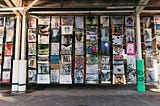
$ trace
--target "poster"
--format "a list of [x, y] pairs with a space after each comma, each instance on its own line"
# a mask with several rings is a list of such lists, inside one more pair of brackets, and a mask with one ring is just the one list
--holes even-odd
[[113, 46], [114, 45], [119, 45], [123, 44], [123, 35], [112, 35]]
[[135, 47], [135, 43], [127, 42], [126, 45], [126, 54], [129, 55], [135, 55], [136, 53]]
[[10, 83], [10, 72], [12, 71], [8, 70], [7, 71], [3, 71], [2, 76], [2, 83]]
[[75, 34], [75, 42], [83, 42], [84, 40], [84, 32], [83, 31], [85, 30], [81, 29], [76, 29]]
[[75, 17], [71, 16], [62, 16], [61, 19], [61, 24], [64, 25], [73, 25], [73, 18]]
[[41, 55], [49, 55], [49, 44], [42, 44], [40, 45], [39, 43], [38, 48], [38, 54]]
[[84, 69], [84, 56], [75, 56], [75, 70], [76, 68], [78, 72], [78, 69]]
[[124, 17], [122, 16], [112, 16], [111, 19], [111, 23], [112, 25], [117, 24], [123, 24], [124, 22]]
[[88, 65], [87, 63], [86, 68], [86, 74], [98, 74], [98, 64]]
[[113, 84], [126, 84], [126, 82], [125, 75], [121, 74], [114, 74], [113, 77]]
[[101, 63], [101, 70], [110, 70], [110, 57], [108, 56], [102, 56]]
[[98, 35], [89, 35], [90, 37], [90, 42], [94, 42], [94, 43], [98, 41]]
[[101, 41], [101, 54], [103, 55], [110, 56], [110, 43], [105, 41]]
[[101, 28], [101, 41], [109, 41], [109, 29], [105, 27]]
[[7, 30], [12, 29], [13, 30], [14, 29], [15, 21], [15, 17], [8, 17], [6, 23], [6, 28]]
[[134, 21], [135, 21], [133, 16], [125, 16], [125, 26], [134, 26]]
[[98, 74], [86, 74], [86, 81], [85, 79], [86, 84], [98, 84], [99, 83], [99, 79]]
[[111, 74], [110, 70], [102, 70], [101, 73], [101, 83], [111, 83]]
[[38, 25], [48, 25], [46, 26], [50, 25], [50, 16], [39, 16], [38, 19]]
[[146, 68], [153, 68], [153, 56], [147, 56], [146, 59]]
[[50, 28], [50, 26], [48, 25], [40, 25], [38, 26], [39, 30], [39, 34], [43, 34], [47, 35], [50, 34], [50, 30], [49, 32]]
[[50, 79], [51, 83], [58, 83], [59, 81], [59, 69], [51, 69], [50, 75]]
[[5, 46], [4, 55], [5, 55], [7, 56], [12, 55], [12, 50], [13, 44], [11, 43], [6, 43]]
[[96, 26], [86, 26], [86, 35], [97, 35], [98, 33], [98, 27]]
[[12, 42], [13, 40], [14, 34], [14, 30], [12, 29], [8, 29], [6, 32], [6, 42]]
[[36, 42], [36, 29], [28, 29], [28, 42]]
[[98, 56], [89, 54], [87, 54], [87, 64], [98, 64]]
[[155, 79], [154, 70], [153, 68], [146, 68], [146, 82], [147, 84], [151, 84], [155, 83]]
[[64, 63], [71, 63], [72, 62], [71, 58], [72, 60], [71, 55], [61, 55], [61, 62]]
[[63, 45], [68, 46], [72, 44], [72, 35], [62, 35], [61, 42]]
[[160, 24], [160, 16], [156, 15], [158, 16], [154, 16], [154, 24]]
[[84, 54], [83, 43], [75, 43], [75, 55], [83, 55]]
[[86, 45], [87, 49], [86, 47], [87, 52], [86, 50], [87, 54], [97, 54], [98, 52], [98, 44], [96, 43], [87, 43]]
[[38, 36], [38, 44], [49, 44], [49, 36], [39, 35]]
[[28, 27], [31, 28], [36, 28], [37, 20], [36, 22], [37, 18], [35, 16], [31, 16], [31, 14], [28, 19]]
[[135, 40], [134, 29], [130, 28], [126, 28], [126, 33], [125, 31], [126, 37], [126, 42], [135, 42]]
[[84, 70], [81, 66], [80, 68], [74, 70], [74, 83], [79, 84], [85, 83], [84, 82]]
[[113, 64], [113, 74], [125, 74], [124, 69], [124, 64]]
[[82, 16], [75, 16], [75, 28], [84, 28], [84, 17]]
[[50, 64], [59, 64], [59, 59], [60, 61], [59, 56], [59, 55], [50, 55]]
[[60, 41], [60, 29], [52, 29], [51, 42], [54, 43], [54, 42], [59, 43]]
[[28, 43], [28, 54], [31, 55], [36, 55], [36, 43]]
[[100, 22], [101, 26], [105, 26], [106, 28], [106, 26], [109, 27], [109, 16], [100, 16]]
[[143, 30], [144, 36], [144, 40], [145, 42], [152, 41], [152, 34], [151, 29], [145, 29]]
[[113, 60], [116, 60], [114, 61], [119, 60], [123, 60], [123, 55], [121, 53], [120, 55], [118, 54], [114, 55], [113, 56]]
[[51, 55], [59, 55], [59, 43], [51, 43]]
[[28, 70], [28, 83], [36, 83], [37, 81], [37, 74], [36, 70]]
[[68, 35], [73, 34], [73, 26], [72, 26], [64, 25], [66, 26], [61, 26], [62, 30], [62, 35]]
[[38, 55], [38, 63], [49, 63], [49, 55]]
[[127, 56], [127, 69], [131, 71], [136, 69], [136, 56]]
[[61, 45], [61, 54], [64, 55], [71, 55], [72, 53], [72, 45], [67, 46]]
[[72, 79], [71, 75], [68, 75], [60, 74], [60, 82], [58, 83], [63, 84], [72, 84]]
[[49, 64], [47, 63], [38, 63], [38, 74], [49, 74]]
[[116, 55], [120, 54], [118, 55], [123, 54], [123, 45], [113, 45], [113, 54], [118, 54]]
[[35, 70], [36, 66], [36, 56], [28, 56], [28, 67], [30, 68], [34, 68]]
[[86, 16], [85, 19], [86, 25], [98, 25], [98, 16]]
[[[153, 54], [152, 41], [149, 41], [144, 43], [145, 45], [145, 47], [146, 55], [152, 55]], [[157, 45], [158, 47], [158, 44]]]
[[143, 17], [143, 27], [146, 28], [151, 28], [152, 27], [151, 24], [151, 17]]
[[37, 77], [37, 83], [40, 84], [50, 84], [50, 75], [48, 74], [38, 74]]
[[11, 56], [5, 56], [4, 59], [3, 65], [3, 69], [11, 69]]
[[59, 28], [60, 26], [60, 16], [52, 16], [51, 21], [51, 26], [52, 30], [54, 28]]

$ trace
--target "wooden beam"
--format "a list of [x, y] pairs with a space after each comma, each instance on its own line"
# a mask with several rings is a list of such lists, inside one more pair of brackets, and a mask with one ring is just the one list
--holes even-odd
[[[14, 7], [12, 3], [8, 0], [4, 0], [6, 4], [10, 7]], [[19, 14], [17, 10], [12, 10], [16, 16]]]

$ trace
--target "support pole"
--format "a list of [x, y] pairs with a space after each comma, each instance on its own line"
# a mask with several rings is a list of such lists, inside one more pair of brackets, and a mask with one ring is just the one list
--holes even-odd
[[140, 21], [140, 14], [136, 14], [136, 29], [137, 27], [136, 32], [136, 39], [137, 53], [136, 68], [137, 78], [136, 76], [137, 80], [137, 91], [140, 92], [145, 92], [145, 87], [144, 72], [144, 62], [142, 58], [142, 53], [141, 40], [141, 36]]
[[21, 51], [21, 59], [19, 63], [19, 84], [18, 91], [25, 92], [26, 90], [26, 74], [27, 62], [25, 58], [26, 58], [26, 15], [23, 15], [22, 22], [22, 36]]
[[21, 34], [20, 36], [21, 32], [21, 18], [19, 13], [16, 17], [16, 34], [15, 49], [15, 60], [13, 60], [13, 65], [12, 80], [12, 92], [14, 92], [18, 91], [18, 78], [19, 80], [18, 76], [19, 70], [19, 65], [20, 51], [20, 40]]

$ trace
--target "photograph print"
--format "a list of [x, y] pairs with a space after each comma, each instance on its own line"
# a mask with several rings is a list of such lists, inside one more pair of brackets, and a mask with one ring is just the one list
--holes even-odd
[[92, 65], [86, 65], [86, 74], [98, 74], [98, 64], [94, 64]]
[[97, 35], [98, 33], [98, 27], [96, 26], [86, 26], [86, 34], [89, 35]]
[[6, 42], [13, 42], [14, 34], [14, 30], [12, 29], [8, 29], [6, 32]]
[[113, 54], [118, 55], [123, 54], [123, 45], [113, 45]]
[[155, 82], [155, 76], [154, 69], [152, 68], [146, 68], [146, 83], [149, 84], [154, 84]]
[[99, 78], [98, 74], [86, 74], [85, 83], [88, 84], [98, 84], [99, 82]]
[[87, 54], [87, 64], [91, 64], [89, 65], [93, 64], [91, 65], [95, 64], [98, 64], [98, 56], [89, 54]]
[[151, 17], [143, 17], [143, 28], [151, 28], [152, 27], [151, 24]]

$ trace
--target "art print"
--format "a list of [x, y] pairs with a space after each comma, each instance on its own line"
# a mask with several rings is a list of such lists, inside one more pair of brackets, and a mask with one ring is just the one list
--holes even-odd
[[73, 34], [73, 26], [72, 26], [64, 25], [66, 26], [61, 26], [62, 30], [62, 35], [68, 35]]
[[5, 56], [4, 58], [3, 69], [11, 69], [11, 56]]
[[98, 16], [87, 16], [85, 17], [86, 25], [97, 25], [98, 23]]
[[59, 69], [55, 69], [54, 71], [52, 68], [50, 75], [50, 79], [51, 83], [58, 83], [59, 81]]
[[101, 41], [109, 41], [109, 29], [105, 28], [107, 27], [102, 27], [104, 28], [101, 28]]
[[59, 43], [60, 41], [60, 29], [54, 29], [52, 30], [51, 41], [53, 43]]
[[50, 24], [50, 16], [39, 16], [38, 19], [38, 25], [44, 25], [49, 26]]
[[36, 42], [36, 29], [28, 29], [28, 42]]
[[104, 55], [109, 56], [110, 54], [110, 43], [105, 41], [101, 41], [101, 54]]
[[101, 83], [111, 83], [111, 74], [110, 70], [102, 70], [101, 73]]
[[107, 26], [108, 28], [109, 24], [109, 16], [100, 16], [100, 20], [101, 26], [105, 26], [106, 27]]
[[49, 44], [49, 36], [42, 35], [38, 35], [38, 44]]
[[81, 29], [76, 29], [75, 34], [75, 42], [83, 42], [84, 40], [84, 32], [83, 31], [85, 30]]
[[61, 24], [64, 25], [73, 25], [73, 16], [62, 16], [61, 19]]
[[36, 56], [28, 56], [28, 67], [30, 68], [34, 68], [34, 70], [37, 66], [36, 65]]
[[128, 26], [134, 26], [134, 21], [135, 21], [133, 16], [125, 16], [125, 25]]
[[78, 28], [84, 28], [84, 17], [82, 16], [75, 16], [75, 27]]
[[64, 55], [71, 55], [72, 53], [72, 45], [67, 46], [61, 45], [61, 54]]
[[136, 53], [135, 47], [135, 43], [127, 42], [126, 45], [126, 51], [127, 55], [135, 55]]
[[59, 64], [59, 59], [60, 61], [59, 56], [59, 55], [50, 55], [50, 64]]
[[54, 28], [59, 28], [60, 26], [60, 16], [52, 16], [51, 22], [51, 26], [52, 30]]
[[49, 64], [47, 63], [38, 63], [38, 73], [41, 74], [49, 74]]
[[116, 74], [114, 75], [113, 76], [113, 84], [126, 84], [126, 80], [124, 75], [122, 74]]
[[31, 55], [36, 55], [36, 43], [28, 43], [28, 54]]
[[36, 83], [37, 81], [37, 74], [36, 70], [28, 70], [28, 83]]
[[84, 69], [84, 56], [75, 56], [75, 69], [78, 69], [76, 70], [80, 69]]
[[38, 74], [37, 77], [37, 84], [50, 84], [50, 75], [48, 74]]
[[37, 20], [37, 18], [33, 16], [29, 16], [28, 21], [28, 27], [31, 28], [36, 28]]
[[79, 68], [81, 69], [75, 69], [74, 72], [74, 83], [79, 84], [85, 83], [84, 82], [84, 72], [83, 68]]
[[136, 69], [136, 57], [134, 56], [127, 56], [127, 70], [131, 71]]
[[51, 55], [59, 55], [59, 43], [51, 43]]
[[91, 64], [89, 65], [94, 64], [98, 64], [98, 57], [95, 55], [93, 55], [87, 54], [87, 64]]
[[123, 34], [123, 25], [112, 25], [112, 34], [117, 35]]
[[75, 55], [83, 55], [84, 53], [83, 47], [83, 43], [75, 43]]
[[128, 28], [126, 28], [126, 42], [134, 42], [135, 40], [134, 29]]
[[40, 44], [42, 45], [38, 45], [38, 54], [41, 55], [49, 55], [49, 45], [47, 44]]
[[13, 30], [15, 26], [15, 17], [9, 17], [8, 19], [7, 17], [6, 25], [6, 29], [9, 30], [11, 30], [9, 29]]
[[43, 34], [47, 35], [50, 34], [50, 26], [48, 25], [40, 25], [38, 26], [39, 30], [39, 34]]
[[72, 84], [72, 79], [71, 75], [66, 75], [60, 74], [60, 82], [58, 83], [63, 84]]
[[7, 71], [3, 71], [2, 76], [2, 83], [10, 83], [10, 73], [11, 75], [10, 70]]
[[[152, 41], [149, 41], [144, 43], [145, 45], [146, 56], [147, 55], [152, 55], [153, 54]], [[157, 48], [159, 46], [157, 43]]]

